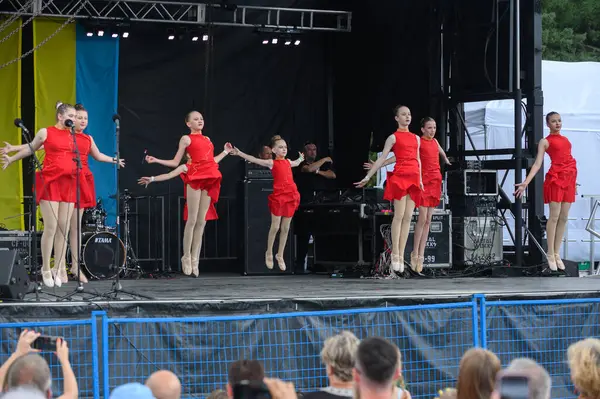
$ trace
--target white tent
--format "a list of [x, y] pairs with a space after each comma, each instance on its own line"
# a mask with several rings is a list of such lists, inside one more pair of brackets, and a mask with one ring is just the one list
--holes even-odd
[[[553, 111], [559, 112], [562, 117], [564, 135], [568, 137], [572, 144], [572, 151], [578, 166], [578, 197], [570, 212], [570, 218], [567, 229], [567, 244], [561, 251], [564, 258], [580, 261], [590, 260], [591, 256], [590, 234], [584, 229], [590, 214], [590, 196], [597, 196], [600, 200], [600, 178], [595, 174], [600, 172], [600, 63], [571, 63], [543, 61], [542, 72], [544, 99], [544, 114]], [[512, 148], [514, 144], [514, 102], [509, 100], [465, 104], [466, 123], [476, 149]], [[509, 172], [503, 189], [512, 197], [514, 179], [514, 172]], [[594, 246], [595, 258], [600, 258], [600, 246], [597, 240]], [[545, 172], [549, 167], [549, 159], [546, 155], [544, 165]], [[510, 156], [486, 157], [488, 158], [510, 158]], [[509, 241], [509, 236], [505, 231], [505, 242]], [[471, 146], [467, 141], [467, 148], [471, 150]], [[499, 179], [504, 175], [500, 172]]]

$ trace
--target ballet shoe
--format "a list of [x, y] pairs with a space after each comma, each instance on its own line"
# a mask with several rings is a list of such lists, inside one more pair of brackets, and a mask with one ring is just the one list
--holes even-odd
[[392, 254], [392, 258], [391, 265], [393, 270], [397, 272], [403, 273], [404, 271], [404, 259], [400, 255]]
[[59, 270], [58, 275], [59, 279], [61, 280], [62, 284], [65, 284], [69, 282], [68, 277], [66, 269], [66, 267], [63, 267]]
[[549, 268], [553, 271], [557, 271], [557, 263], [554, 255], [552, 254], [547, 253], [546, 255]]
[[185, 275], [190, 275], [192, 272], [191, 257], [183, 256], [181, 259], [182, 270]]
[[561, 258], [559, 253], [555, 253], [554, 255], [557, 268], [560, 270], [565, 270], [565, 266]]
[[42, 269], [41, 273], [42, 277], [43, 284], [49, 288], [53, 288], [54, 286], [54, 281], [51, 270], [50, 269], [46, 270]]
[[271, 253], [267, 252], [266, 251], [265, 258], [265, 263], [267, 268], [269, 269], [273, 269], [274, 264], [273, 261], [273, 256]]
[[200, 276], [199, 275], [199, 259], [197, 258], [193, 258], [192, 256], [191, 262], [192, 270], [192, 274], [196, 277]]
[[55, 267], [51, 269], [52, 277], [54, 281], [54, 286], [59, 287], [61, 287], [62, 283], [62, 280], [57, 276], [58, 272], [58, 268], [56, 265]]
[[76, 266], [72, 266], [70, 270], [71, 274], [76, 278], [79, 278], [79, 281], [83, 283], [88, 283], [88, 282], [87, 278], [83, 272], [82, 271], [79, 275], [78, 267]]
[[424, 256], [419, 255], [417, 261], [417, 266], [416, 271], [417, 273], [421, 273], [423, 271], [424, 263]]
[[276, 255], [275, 258], [277, 261], [279, 268], [281, 271], [285, 271], [286, 269], [286, 265], [283, 256], [279, 255]]
[[413, 271], [418, 271], [418, 255], [413, 252], [411, 252], [410, 257], [410, 266]]

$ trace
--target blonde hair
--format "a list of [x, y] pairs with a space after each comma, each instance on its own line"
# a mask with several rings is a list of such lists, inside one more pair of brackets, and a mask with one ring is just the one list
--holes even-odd
[[496, 375], [501, 369], [501, 362], [495, 354], [487, 350], [479, 348], [472, 348], [466, 352], [461, 359], [459, 366], [459, 373], [457, 383], [457, 397], [463, 399], [489, 399], [495, 387]]
[[567, 353], [569, 365], [571, 372], [571, 379], [576, 388], [583, 397], [593, 399], [600, 397], [600, 340], [593, 338], [587, 338], [569, 346]]
[[271, 143], [270, 147], [273, 148], [274, 148], [278, 141], [283, 140], [283, 139], [280, 135], [276, 135], [271, 138]]
[[357, 348], [360, 342], [356, 336], [351, 332], [347, 331], [343, 332], [327, 339], [324, 344], [321, 354], [321, 358], [323, 363], [331, 367], [333, 372], [334, 376], [344, 382], [352, 381], [352, 371], [355, 365]]
[[217, 389], [213, 391], [212, 391], [208, 397], [206, 398], [209, 399], [228, 399], [228, 397], [227, 392], [221, 389]]

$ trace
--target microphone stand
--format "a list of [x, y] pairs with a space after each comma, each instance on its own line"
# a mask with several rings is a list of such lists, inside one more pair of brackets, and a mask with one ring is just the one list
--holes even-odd
[[[30, 252], [30, 269], [35, 271], [36, 275], [34, 285], [35, 299], [36, 303], [40, 301], [40, 293], [43, 288], [43, 284], [41, 280], [41, 267], [38, 261], [37, 218], [37, 195], [36, 172], [38, 170], [43, 173], [41, 164], [31, 144], [33, 139], [29, 134], [28, 130], [22, 125], [18, 126], [22, 128], [24, 137], [27, 145], [31, 153], [31, 167], [33, 171], [33, 184], [31, 208], [31, 213], [29, 225], [32, 242]], [[59, 296], [52, 293], [47, 293], [45, 294], [59, 298]]]
[[[120, 163], [120, 117], [116, 113], [112, 118], [116, 126], [116, 150], [115, 154], [116, 174], [116, 192], [115, 196], [116, 202], [116, 231], [119, 238], [122, 236], [120, 226], [120, 205], [121, 197], [119, 187], [119, 176], [118, 172], [121, 168]], [[117, 273], [115, 279], [112, 284], [111, 290], [101, 295], [108, 298], [111, 294], [113, 299], [117, 300], [122, 299], [117, 295], [122, 294], [126, 294], [135, 297], [139, 297], [147, 299], [151, 299], [153, 298], [132, 292], [123, 290], [120, 281], [120, 274], [122, 270], [126, 265], [127, 259], [127, 253], [124, 254], [124, 265], [120, 265], [120, 258], [121, 246], [117, 244], [116, 249], [116, 263]]]

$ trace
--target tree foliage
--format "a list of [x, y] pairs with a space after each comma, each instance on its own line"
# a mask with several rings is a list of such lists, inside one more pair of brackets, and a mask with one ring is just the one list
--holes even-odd
[[600, 61], [600, 0], [542, 0], [542, 21], [543, 59], [561, 61]]

